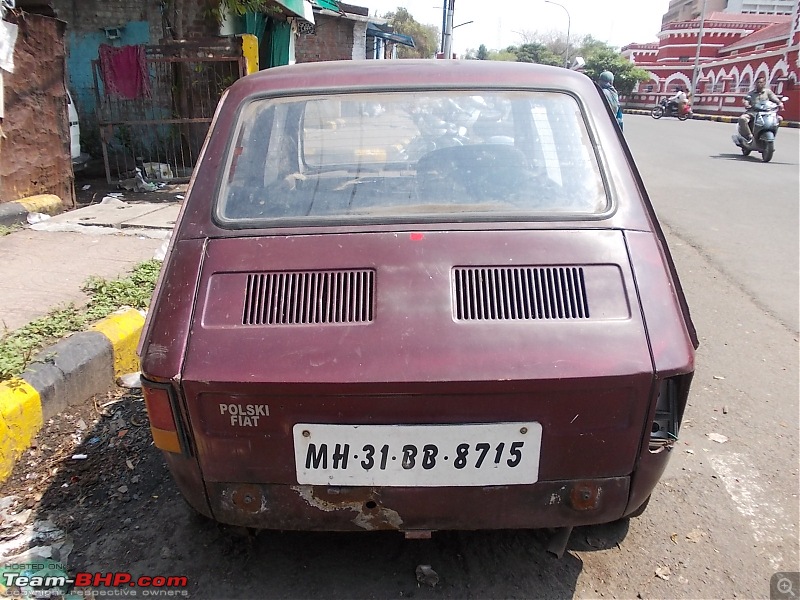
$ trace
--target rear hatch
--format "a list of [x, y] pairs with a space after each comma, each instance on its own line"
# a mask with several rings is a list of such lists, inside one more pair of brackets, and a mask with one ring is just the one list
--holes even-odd
[[200, 280], [182, 381], [198, 459], [206, 481], [291, 484], [380, 485], [503, 485], [549, 480], [622, 476], [632, 472], [644, 431], [653, 379], [653, 368], [623, 233], [615, 230], [384, 232], [209, 240]]

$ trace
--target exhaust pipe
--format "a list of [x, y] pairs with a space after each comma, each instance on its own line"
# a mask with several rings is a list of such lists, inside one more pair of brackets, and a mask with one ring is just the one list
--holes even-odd
[[562, 558], [565, 551], [573, 529], [574, 528], [570, 526], [556, 529], [549, 541], [546, 550], [549, 553], [560, 559]]

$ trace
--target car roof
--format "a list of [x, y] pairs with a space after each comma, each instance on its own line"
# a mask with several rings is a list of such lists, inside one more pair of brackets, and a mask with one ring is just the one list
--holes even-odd
[[579, 95], [596, 95], [593, 82], [586, 76], [564, 68], [517, 62], [467, 60], [403, 60], [330, 61], [298, 64], [267, 69], [240, 79], [230, 88], [233, 95], [247, 95], [261, 91], [329, 90], [333, 88], [386, 89], [417, 87], [449, 87], [466, 89], [475, 88], [550, 88], [570, 91]]

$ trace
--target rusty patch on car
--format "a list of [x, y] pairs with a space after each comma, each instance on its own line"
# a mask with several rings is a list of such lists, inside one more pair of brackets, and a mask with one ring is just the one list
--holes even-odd
[[571, 488], [570, 495], [570, 502], [572, 507], [576, 510], [582, 511], [595, 509], [598, 506], [602, 492], [602, 487], [593, 483], [578, 483]]
[[266, 509], [266, 504], [264, 501], [264, 497], [259, 487], [254, 485], [246, 484], [238, 487], [231, 492], [231, 503], [239, 510], [253, 514], [256, 514]]
[[401, 516], [394, 510], [382, 506], [376, 501], [373, 490], [362, 488], [353, 491], [313, 486], [292, 486], [291, 488], [310, 506], [325, 512], [348, 510], [355, 512], [356, 516], [352, 519], [353, 523], [365, 530], [399, 530], [403, 523]]

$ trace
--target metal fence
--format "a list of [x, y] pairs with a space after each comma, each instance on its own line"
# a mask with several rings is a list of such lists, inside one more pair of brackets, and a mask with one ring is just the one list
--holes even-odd
[[245, 61], [240, 51], [233, 55], [222, 55], [196, 47], [181, 47], [147, 46], [144, 70], [149, 81], [148, 90], [132, 100], [108, 91], [104, 82], [100, 59], [92, 62], [98, 121], [107, 181], [111, 182], [134, 177], [136, 167], [140, 168], [146, 179], [179, 182], [188, 180], [194, 167], [218, 102], [225, 89], [246, 73]]

